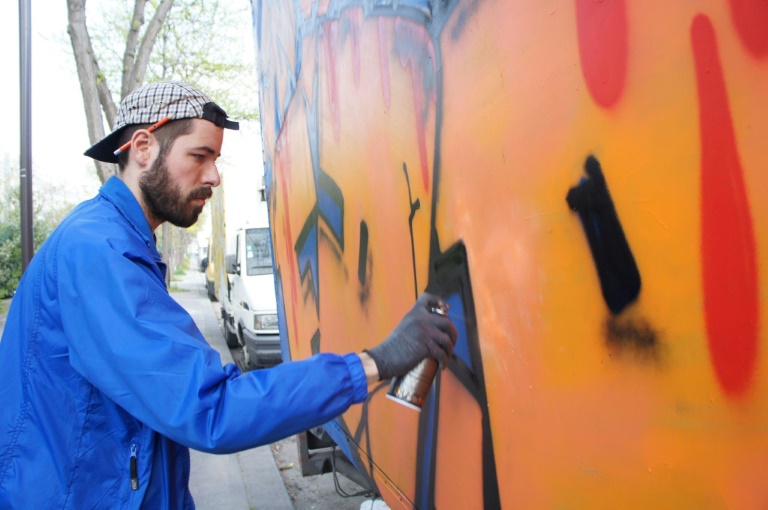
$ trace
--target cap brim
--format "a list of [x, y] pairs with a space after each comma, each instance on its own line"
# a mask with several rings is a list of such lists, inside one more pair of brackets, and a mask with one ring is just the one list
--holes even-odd
[[95, 144], [84, 152], [84, 155], [99, 161], [110, 163], [117, 163], [118, 159], [114, 153], [118, 148], [119, 139], [126, 126], [125, 126], [111, 133]]
[[232, 130], [239, 130], [239, 122], [226, 119], [223, 126], [224, 128]]

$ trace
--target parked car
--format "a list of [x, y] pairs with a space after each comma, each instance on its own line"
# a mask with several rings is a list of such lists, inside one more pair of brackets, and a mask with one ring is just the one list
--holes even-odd
[[236, 234], [235, 256], [227, 256], [228, 289], [226, 306], [222, 305], [222, 313], [226, 327], [226, 341], [231, 348], [242, 344], [246, 364], [253, 368], [267, 367], [279, 364], [282, 360], [278, 323], [275, 289], [269, 229], [265, 227], [239, 229]]

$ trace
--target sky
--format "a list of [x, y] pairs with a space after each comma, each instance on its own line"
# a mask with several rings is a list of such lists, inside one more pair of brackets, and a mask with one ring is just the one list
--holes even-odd
[[[44, 183], [56, 186], [65, 200], [74, 204], [95, 195], [100, 185], [92, 160], [82, 155], [90, 145], [88, 137], [82, 98], [69, 38], [67, 31], [67, 6], [64, 0], [31, 2], [32, 36], [32, 99], [31, 139], [33, 187], [38, 188]], [[0, 69], [4, 70], [0, 82], [0, 95], [9, 99], [0, 127], [0, 172], [8, 156], [17, 172], [20, 151], [19, 40], [18, 1], [6, 2], [4, 12], [0, 19]], [[261, 141], [253, 139], [258, 136], [258, 128], [226, 133], [220, 166], [253, 167], [252, 147]]]
[[[81, 154], [89, 145], [82, 100], [69, 40], [66, 32], [67, 16], [66, 1], [32, 2], [32, 68], [32, 120], [32, 163], [33, 187], [41, 181], [62, 186], [71, 202], [93, 195], [98, 189], [99, 183], [94, 166]], [[0, 124], [0, 162], [9, 156], [14, 168], [18, 168], [20, 149], [19, 134], [20, 128], [18, 2], [6, 2], [4, 14], [0, 19], [0, 46], [5, 49], [0, 53], [0, 69], [4, 70], [0, 86], [0, 95], [9, 99], [3, 120]]]

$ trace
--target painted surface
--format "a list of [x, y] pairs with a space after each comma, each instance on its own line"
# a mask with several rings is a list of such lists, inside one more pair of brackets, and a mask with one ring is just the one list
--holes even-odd
[[253, 1], [269, 204], [285, 357], [298, 360], [319, 351], [356, 352], [383, 339], [425, 288], [443, 294], [452, 305], [450, 315], [461, 331], [455, 359], [438, 378], [420, 415], [385, 398], [386, 384], [373, 388], [368, 403], [355, 407], [329, 427], [358, 467], [370, 476], [392, 508], [768, 508], [768, 110], [768, 3], [762, 0], [711, 0], [672, 3], [655, 0], [427, 1]]

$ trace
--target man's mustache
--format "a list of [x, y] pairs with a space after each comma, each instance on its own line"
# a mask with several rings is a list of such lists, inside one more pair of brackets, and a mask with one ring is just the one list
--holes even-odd
[[190, 193], [187, 200], [200, 199], [204, 199], [206, 200], [211, 198], [212, 194], [212, 188], [208, 187], [203, 187], [195, 190]]

